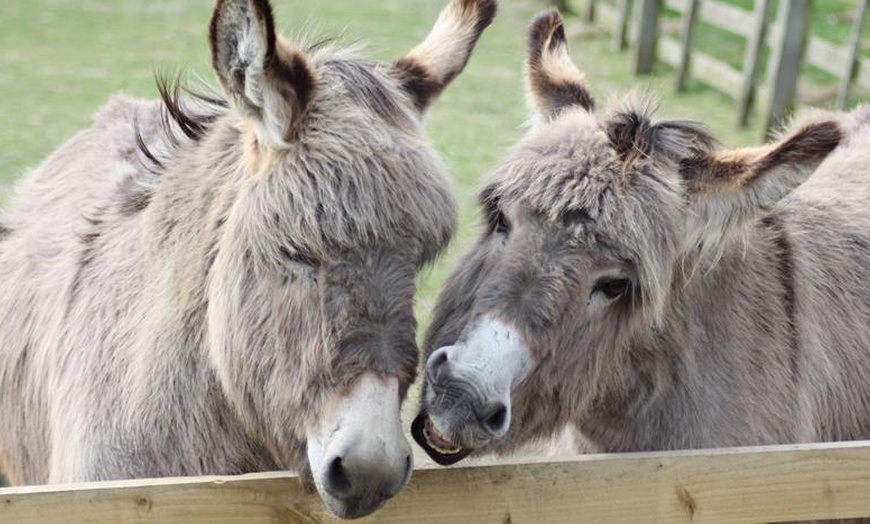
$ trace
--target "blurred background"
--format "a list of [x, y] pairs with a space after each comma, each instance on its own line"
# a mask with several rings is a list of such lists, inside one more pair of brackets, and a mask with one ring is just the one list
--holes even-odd
[[[91, 115], [115, 92], [143, 98], [155, 98], [154, 72], [185, 72], [213, 81], [205, 35], [214, 0], [3, 0], [0, 4], [0, 206], [9, 203], [13, 183], [79, 129], [89, 125]], [[659, 10], [655, 17], [655, 45], [637, 43], [649, 21], [638, 15], [650, 0], [555, 1], [571, 12], [566, 25], [573, 57], [585, 73], [601, 105], [634, 89], [648, 90], [661, 99], [660, 116], [701, 120], [728, 146], [746, 145], [760, 142], [765, 124], [761, 110], [750, 110], [747, 127], [736, 126], [739, 105], [733, 85], [744, 67], [757, 13], [764, 10], [769, 26], [765, 42], [783, 35], [780, 3], [800, 7], [801, 0], [728, 0], [696, 2], [688, 0], [652, 1]], [[527, 117], [522, 78], [526, 24], [537, 13], [552, 3], [547, 0], [501, 0], [500, 16], [485, 33], [467, 69], [434, 106], [427, 121], [431, 138], [453, 172], [462, 209], [460, 234], [448, 255], [421, 277], [417, 309], [424, 328], [444, 277], [463, 249], [477, 234], [474, 194], [478, 181], [523, 134]], [[369, 55], [386, 61], [400, 57], [424, 37], [447, 0], [273, 0], [279, 25], [291, 40], [301, 35], [367, 42]], [[863, 0], [805, 0], [807, 9], [804, 50], [799, 69], [798, 103], [834, 107], [861, 4]], [[857, 71], [845, 105], [850, 106], [868, 98], [862, 82], [870, 76], [870, 66]], [[777, 45], [758, 46], [757, 84], [769, 83], [768, 68]], [[823, 67], [813, 66], [805, 55], [820, 48], [811, 39], [821, 39], [840, 53], [814, 57]], [[638, 59], [645, 49], [655, 57], [651, 74], [637, 75]], [[857, 41], [857, 63], [868, 59], [868, 30]], [[693, 62], [686, 75], [679, 75], [685, 48]], [[732, 69], [708, 70], [711, 56]], [[623, 21], [626, 37], [614, 36]], [[679, 93], [675, 87], [679, 76], [685, 77]], [[725, 28], [714, 25], [724, 20]]]

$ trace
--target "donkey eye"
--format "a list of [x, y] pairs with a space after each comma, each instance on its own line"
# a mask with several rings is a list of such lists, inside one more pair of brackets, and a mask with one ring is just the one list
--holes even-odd
[[602, 279], [597, 282], [593, 290], [593, 295], [601, 293], [600, 294], [609, 300], [613, 300], [622, 296], [627, 295], [631, 287], [631, 283], [629, 279], [621, 278], [615, 279]]

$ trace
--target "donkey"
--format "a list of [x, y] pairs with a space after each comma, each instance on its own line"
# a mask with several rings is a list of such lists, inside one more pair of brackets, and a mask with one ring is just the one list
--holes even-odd
[[445, 248], [456, 227], [456, 207], [445, 169], [423, 133], [422, 117], [439, 93], [463, 70], [478, 39], [496, 14], [495, 0], [451, 0], [426, 40], [397, 62], [383, 65], [361, 59], [357, 51], [324, 43], [302, 48], [277, 38], [269, 0], [217, 0], [209, 32], [213, 65], [226, 96], [197, 98], [166, 82], [159, 83], [163, 102], [112, 101], [96, 116], [94, 126], [71, 139], [23, 182], [16, 205], [0, 221], [0, 468], [13, 485], [182, 475], [231, 474], [279, 469], [300, 470], [336, 516], [351, 518], [373, 512], [407, 483], [412, 469], [411, 450], [400, 421], [400, 406], [416, 373], [418, 356], [412, 307], [416, 274]]
[[507, 453], [527, 441], [547, 436], [566, 424], [575, 426], [604, 452], [663, 450], [870, 438], [870, 204], [870, 107], [847, 114], [818, 115], [792, 127], [778, 142], [758, 148], [717, 151], [715, 141], [700, 125], [685, 121], [653, 121], [649, 106], [634, 98], [598, 112], [581, 73], [569, 58], [561, 16], [552, 11], [536, 18], [529, 31], [527, 85], [538, 123], [483, 185], [479, 200], [487, 221], [484, 233], [450, 277], [440, 297], [423, 347], [427, 357], [423, 409], [412, 427], [415, 438], [440, 463], [455, 463], [473, 451]]

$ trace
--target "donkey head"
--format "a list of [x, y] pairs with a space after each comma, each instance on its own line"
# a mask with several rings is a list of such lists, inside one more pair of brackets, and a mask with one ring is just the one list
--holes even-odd
[[[272, 10], [267, 0], [218, 0], [211, 25], [210, 38], [214, 67], [229, 100], [228, 124], [208, 138], [208, 145], [242, 180], [230, 194], [216, 197], [225, 202], [223, 215], [214, 218], [220, 229], [209, 280], [209, 337], [211, 357], [226, 395], [252, 432], [285, 467], [308, 469], [320, 494], [334, 514], [353, 518], [373, 511], [403, 487], [411, 473], [411, 452], [400, 425], [400, 405], [415, 375], [418, 359], [412, 305], [417, 272], [441, 252], [455, 230], [456, 208], [442, 164], [423, 135], [421, 120], [432, 101], [463, 69], [476, 42], [495, 14], [495, 0], [452, 0], [426, 40], [405, 57], [388, 66], [361, 60], [351, 51], [318, 45], [303, 50], [275, 36]], [[229, 154], [235, 144], [242, 154]]]
[[631, 341], [655, 335], [679, 286], [675, 280], [688, 261], [708, 260], [809, 176], [840, 140], [839, 126], [829, 122], [808, 125], [775, 144], [757, 149], [713, 152], [714, 140], [698, 125], [682, 121], [653, 122], [647, 109], [632, 101], [602, 115], [596, 112], [582, 75], [568, 56], [561, 16], [554, 11], [537, 17], [530, 29], [527, 83], [538, 124], [495, 171], [479, 197], [488, 224], [478, 244], [467, 254], [443, 290], [424, 346], [427, 355], [424, 409], [413, 426], [415, 438], [441, 463], [456, 462], [475, 448], [502, 452], [533, 438], [547, 435], [569, 420], [580, 420], [591, 405], [600, 405], [607, 391], [629, 391], [638, 380], [628, 345]]

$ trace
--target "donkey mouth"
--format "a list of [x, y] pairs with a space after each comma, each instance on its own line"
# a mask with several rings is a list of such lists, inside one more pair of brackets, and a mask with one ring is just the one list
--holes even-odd
[[415, 419], [412, 424], [411, 431], [412, 435], [415, 440], [426, 452], [434, 461], [440, 465], [449, 465], [457, 463], [469, 455], [473, 450], [470, 448], [465, 448], [453, 442], [439, 430], [424, 410]]

